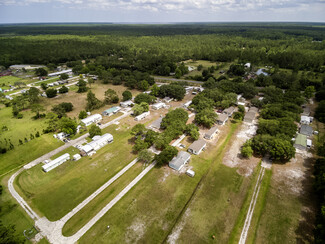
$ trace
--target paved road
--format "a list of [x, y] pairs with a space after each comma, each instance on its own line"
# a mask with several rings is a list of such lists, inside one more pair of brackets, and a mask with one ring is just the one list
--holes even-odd
[[179, 81], [183, 82], [183, 81], [191, 83], [201, 84], [205, 83], [204, 82], [192, 80], [176, 79], [176, 78], [160, 77], [154, 76], [154, 79], [158, 80], [173, 81]]

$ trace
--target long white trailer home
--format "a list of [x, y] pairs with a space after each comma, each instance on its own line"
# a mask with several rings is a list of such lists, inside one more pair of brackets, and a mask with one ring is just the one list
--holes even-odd
[[81, 123], [85, 125], [86, 126], [88, 126], [92, 124], [92, 123], [96, 123], [101, 121], [102, 120], [102, 116], [99, 114], [94, 114], [86, 118], [81, 120]]
[[145, 112], [135, 117], [135, 121], [139, 121], [150, 115], [150, 111], [146, 112]]
[[44, 172], [48, 172], [53, 169], [57, 167], [67, 161], [70, 160], [70, 156], [69, 153], [66, 153], [57, 158], [42, 166]]

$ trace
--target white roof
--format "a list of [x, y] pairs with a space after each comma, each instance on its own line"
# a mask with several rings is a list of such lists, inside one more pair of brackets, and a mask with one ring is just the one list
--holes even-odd
[[189, 106], [192, 104], [192, 101], [187, 101], [189, 102], [184, 103], [184, 106], [188, 107]]
[[72, 69], [67, 69], [69, 70], [65, 70], [61, 71], [48, 74], [48, 76], [55, 76], [66, 73], [72, 72]]
[[87, 153], [93, 150], [93, 147], [91, 145], [87, 144], [83, 146], [82, 145], [81, 150], [82, 150], [86, 153]]
[[154, 107], [162, 107], [166, 104], [162, 102], [159, 102], [152, 105]]
[[87, 124], [96, 120], [101, 119], [102, 119], [102, 116], [99, 114], [94, 114], [86, 118], [81, 120], [82, 123]]
[[312, 140], [308, 139], [307, 140], [307, 146], [310, 146], [311, 148], [312, 144]]
[[52, 167], [59, 163], [59, 162], [68, 160], [70, 157], [69, 153], [66, 153], [62, 155], [46, 164], [42, 166], [43, 170], [46, 171], [50, 170]]
[[302, 115], [304, 116], [301, 116], [301, 121], [305, 121], [310, 122], [310, 117], [306, 116]]
[[120, 102], [121, 105], [129, 105], [134, 103], [130, 100], [126, 100], [128, 101]]

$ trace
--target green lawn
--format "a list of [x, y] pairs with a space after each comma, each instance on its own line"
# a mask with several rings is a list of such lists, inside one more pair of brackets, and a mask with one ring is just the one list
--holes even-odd
[[[154, 168], [132, 189], [80, 239], [80, 243], [128, 243], [159, 243], [163, 242], [173, 226], [183, 212], [184, 208], [191, 197], [201, 179], [206, 173], [213, 161], [214, 156], [211, 158], [204, 154], [197, 156], [192, 156], [190, 164], [196, 173], [195, 177], [192, 178], [184, 174], [179, 174], [168, 167]], [[238, 125], [236, 124], [231, 124], [231, 130], [227, 136], [227, 140], [223, 140], [223, 145], [215, 149], [213, 155], [221, 155]], [[111, 227], [107, 231], [107, 225]]]
[[115, 197], [139, 174], [140, 174], [143, 169], [143, 164], [140, 162], [138, 162], [113, 183], [94, 199], [68, 221], [65, 225], [63, 229], [63, 235], [69, 236], [73, 234], [79, 230], [83, 226], [94, 216], [104, 207]]
[[[36, 115], [29, 110], [22, 111], [23, 118], [21, 119], [14, 118], [12, 115], [12, 107], [4, 107], [0, 109], [0, 143], [10, 139], [14, 146], [19, 145], [19, 138], [24, 142], [24, 138], [30, 139], [30, 134], [34, 135], [38, 130], [40, 134], [46, 127], [45, 119], [41, 119], [35, 120], [31, 118]], [[7, 127], [8, 131], [4, 129], [4, 126]]]
[[18, 81], [21, 81], [26, 82], [21, 78], [20, 78], [13, 76], [2, 76], [4, 77], [0, 77], [0, 88], [4, 89], [8, 89], [10, 88], [9, 85], [14, 85], [14, 83]]
[[[45, 215], [49, 220], [58, 220], [66, 214], [78, 204], [102, 185], [136, 157], [135, 155], [131, 154], [132, 146], [127, 140], [131, 137], [128, 130], [121, 128], [116, 132], [117, 125], [113, 125], [106, 128], [103, 132], [110, 132], [114, 137], [114, 142], [97, 151], [97, 153], [91, 157], [85, 157], [75, 162], [69, 161], [47, 173], [43, 172], [40, 164], [22, 173], [16, 178], [16, 188], [33, 208], [41, 215]], [[66, 150], [71, 150], [71, 147]]]

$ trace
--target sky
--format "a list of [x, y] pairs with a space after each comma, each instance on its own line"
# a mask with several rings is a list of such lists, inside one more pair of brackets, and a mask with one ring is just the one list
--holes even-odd
[[325, 0], [0, 0], [0, 23], [31, 23], [54, 22], [95, 22], [140, 23], [162, 23], [185, 22], [229, 22], [252, 21], [278, 21], [301, 22], [325, 22]]

